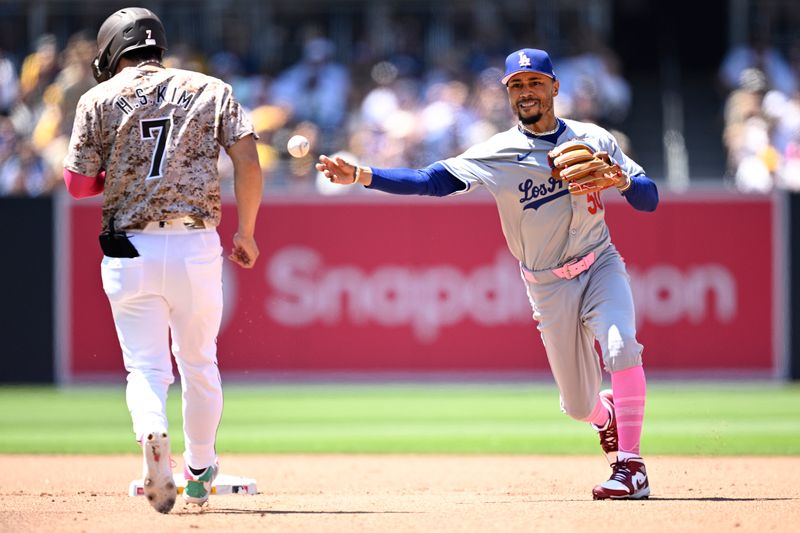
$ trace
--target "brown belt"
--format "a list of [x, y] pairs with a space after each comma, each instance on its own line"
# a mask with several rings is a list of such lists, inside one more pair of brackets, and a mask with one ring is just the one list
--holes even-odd
[[160, 228], [164, 228], [173, 220], [179, 220], [188, 229], [205, 229], [208, 227], [206, 223], [202, 218], [194, 216], [184, 216], [173, 219], [158, 221], [146, 222], [142, 222], [130, 225], [127, 229], [135, 231], [138, 230], [143, 230], [152, 224]]

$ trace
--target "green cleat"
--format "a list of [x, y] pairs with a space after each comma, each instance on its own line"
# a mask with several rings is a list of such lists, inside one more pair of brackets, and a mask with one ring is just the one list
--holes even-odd
[[207, 502], [212, 489], [212, 485], [218, 473], [219, 467], [217, 463], [206, 468], [199, 474], [194, 474], [187, 465], [184, 470], [184, 476], [186, 480], [186, 486], [183, 493], [184, 498], [187, 503], [195, 504], [201, 506]]

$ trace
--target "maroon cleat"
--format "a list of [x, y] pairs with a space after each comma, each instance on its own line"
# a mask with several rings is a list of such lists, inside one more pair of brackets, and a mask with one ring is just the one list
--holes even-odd
[[607, 481], [595, 487], [592, 492], [594, 500], [617, 499], [645, 499], [649, 497], [650, 491], [646, 469], [642, 457], [631, 457], [631, 458], [619, 460], [612, 465], [612, 475]]
[[618, 444], [617, 421], [614, 409], [613, 392], [609, 389], [605, 389], [599, 393], [601, 400], [610, 413], [610, 418], [604, 429], [602, 429], [592, 423], [593, 428], [598, 431], [601, 447], [610, 465], [617, 461]]

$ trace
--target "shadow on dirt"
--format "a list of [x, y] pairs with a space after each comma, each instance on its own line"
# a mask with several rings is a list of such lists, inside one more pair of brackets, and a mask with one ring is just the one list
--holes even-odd
[[175, 515], [232, 514], [259, 515], [359, 515], [403, 514], [418, 514], [410, 511], [360, 511], [356, 510], [350, 511], [341, 511], [343, 510], [332, 511], [308, 510], [310, 511], [292, 510], [268, 509], [244, 509], [209, 508], [198, 511], [181, 511], [169, 513]]

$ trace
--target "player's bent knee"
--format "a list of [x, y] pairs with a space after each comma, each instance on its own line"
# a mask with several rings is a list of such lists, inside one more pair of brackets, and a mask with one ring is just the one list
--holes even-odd
[[617, 344], [613, 346], [609, 346], [604, 359], [604, 365], [607, 371], [611, 373], [642, 365], [642, 345], [638, 343], [633, 336], [628, 338], [621, 338]]
[[593, 398], [588, 401], [572, 402], [568, 403], [562, 400], [562, 411], [573, 419], [580, 421], [585, 421], [591, 414], [594, 408], [594, 404], [597, 398]]

